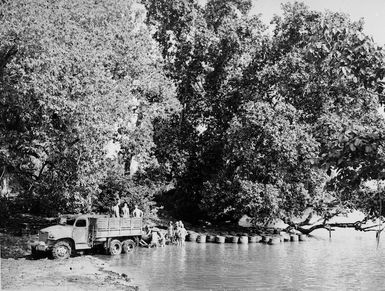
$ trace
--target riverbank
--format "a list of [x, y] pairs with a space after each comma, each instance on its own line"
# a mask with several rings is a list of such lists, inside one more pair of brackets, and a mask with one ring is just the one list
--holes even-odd
[[5, 290], [37, 290], [41, 291], [56, 290], [60, 291], [69, 290], [138, 290], [138, 287], [132, 285], [131, 281], [126, 274], [119, 274], [108, 269], [108, 265], [104, 262], [96, 257], [86, 255], [82, 256], [74, 257], [68, 260], [60, 261], [46, 258], [35, 260], [25, 257], [17, 259], [10, 258], [8, 259], [1, 259], [1, 288]]
[[17, 236], [7, 233], [0, 233], [1, 259], [1, 290], [37, 290], [41, 291], [56, 290], [60, 291], [69, 290], [138, 290], [138, 288], [131, 283], [131, 280], [127, 274], [113, 272], [105, 262], [94, 256], [87, 255], [72, 257], [70, 259], [61, 261], [47, 258], [33, 259], [31, 256], [30, 241], [36, 240], [36, 236]]

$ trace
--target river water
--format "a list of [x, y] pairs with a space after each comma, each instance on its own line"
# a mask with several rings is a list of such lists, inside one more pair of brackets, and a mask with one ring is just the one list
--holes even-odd
[[153, 249], [138, 248], [131, 253], [113, 257], [104, 256], [113, 270], [122, 273], [126, 273], [141, 290], [385, 290], [385, 243], [381, 241], [377, 249], [375, 233], [364, 233], [344, 229], [333, 232], [331, 241], [326, 230], [315, 231], [313, 236], [304, 242], [286, 242], [278, 245], [252, 244], [245, 245], [237, 244], [216, 244], [210, 243], [202, 244], [187, 242], [185, 247], [167, 246], [163, 248]]

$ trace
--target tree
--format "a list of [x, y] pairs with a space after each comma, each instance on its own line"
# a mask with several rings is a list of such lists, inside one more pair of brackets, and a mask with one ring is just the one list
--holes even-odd
[[218, 191], [208, 190], [204, 204], [210, 207], [218, 201], [218, 206], [224, 208], [218, 214], [225, 213], [239, 219], [243, 214], [247, 214], [259, 221], [265, 222], [284, 215], [290, 217], [298, 215], [304, 211], [315, 197], [323, 195], [323, 186], [326, 177], [315, 165], [319, 151], [319, 144], [311, 134], [311, 126], [300, 122], [298, 111], [293, 106], [283, 103], [278, 103], [273, 106], [265, 102], [250, 102], [244, 105], [233, 120], [230, 128], [227, 132], [228, 138], [226, 145], [224, 158], [226, 162], [225, 170], [218, 175], [218, 179], [213, 182], [217, 184]]
[[165, 118], [178, 110], [179, 103], [174, 97], [174, 86], [162, 73], [162, 62], [156, 43], [149, 37], [147, 28], [143, 21], [143, 9], [132, 1], [115, 1], [111, 4], [104, 1], [57, 1], [53, 3], [45, 0], [8, 2], [1, 3], [1, 9], [0, 48], [7, 64], [2, 66], [0, 120], [0, 165], [16, 178], [19, 195], [26, 204], [27, 210], [38, 212], [61, 211], [88, 211], [100, 192], [99, 186], [107, 176], [106, 144], [113, 139], [121, 145], [121, 163], [127, 163], [134, 155], [139, 162], [141, 173], [145, 173], [147, 168], [157, 167], [153, 151], [153, 123], [156, 119]]
[[[180, 147], [189, 152], [185, 175], [178, 180], [176, 191], [189, 201], [188, 208], [201, 210], [200, 216], [216, 219], [234, 219], [247, 212], [259, 222], [279, 218], [287, 219], [311, 207], [319, 214], [329, 218], [332, 209], [360, 209], [369, 214], [378, 203], [369, 203], [363, 188], [365, 181], [382, 178], [384, 119], [378, 115], [378, 108], [383, 103], [384, 54], [382, 48], [377, 46], [372, 39], [363, 33], [363, 21], [353, 22], [345, 15], [338, 13], [310, 11], [303, 3], [283, 4], [283, 16], [273, 18], [274, 29], [272, 37], [263, 33], [263, 26], [256, 17], [248, 17], [249, 1], [208, 1], [204, 8], [191, 1], [179, 1], [167, 4], [159, 1], [146, 1], [148, 22], [156, 26], [155, 38], [161, 45], [170, 76], [177, 81], [177, 93], [183, 107], [180, 121], [182, 140]], [[337, 173], [333, 179], [329, 175], [333, 170]]]
[[222, 157], [225, 143], [225, 133], [240, 103], [240, 97], [242, 74], [258, 44], [263, 27], [258, 17], [248, 15], [251, 5], [251, 1], [208, 1], [206, 7], [201, 7], [194, 1], [144, 1], [147, 9], [147, 23], [155, 28], [154, 37], [160, 44], [165, 61], [168, 74], [177, 84], [177, 96], [182, 106], [182, 111], [174, 124], [175, 130], [169, 131], [167, 135], [174, 134], [171, 139], [178, 141], [176, 145], [178, 156], [183, 153], [179, 162], [170, 163], [176, 165], [185, 164], [183, 174], [177, 168], [173, 172], [178, 174], [175, 178], [176, 182], [175, 197], [179, 213], [188, 214], [191, 219], [204, 215], [199, 207], [204, 183], [215, 177], [218, 171], [223, 165]]
[[263, 100], [272, 104], [284, 102], [296, 108], [299, 122], [309, 125], [310, 135], [318, 144], [316, 168], [329, 174], [334, 168], [336, 176], [325, 184], [326, 196], [315, 195], [313, 202], [308, 204], [321, 212], [327, 219], [320, 225], [324, 227], [332, 212], [329, 207], [337, 210], [332, 213], [339, 214], [344, 209], [358, 209], [368, 214], [373, 212], [373, 205], [365, 197], [363, 186], [368, 180], [381, 178], [384, 159], [382, 152], [383, 140], [380, 133], [384, 128], [384, 121], [377, 111], [383, 101], [384, 55], [381, 47], [377, 47], [371, 38], [363, 34], [363, 22], [351, 22], [347, 16], [336, 13], [323, 13], [311, 11], [303, 4], [296, 3], [292, 5], [283, 5], [283, 17], [276, 17], [273, 21], [275, 25], [274, 36], [255, 57], [245, 76], [251, 76], [247, 79], [249, 94], [253, 99]]

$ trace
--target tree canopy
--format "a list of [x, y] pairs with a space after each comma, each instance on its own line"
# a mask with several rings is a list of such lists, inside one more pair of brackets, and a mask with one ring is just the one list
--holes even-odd
[[209, 0], [203, 5], [194, 0], [141, 0], [142, 5], [132, 1], [35, 1], [4, 1], [1, 5], [0, 82], [0, 166], [13, 182], [13, 189], [28, 211], [105, 211], [117, 195], [132, 204], [141, 204], [148, 212], [155, 195], [178, 216], [193, 220], [205, 219], [214, 221], [235, 220], [246, 213], [258, 222], [268, 222], [275, 218], [290, 219], [310, 208], [325, 217], [344, 210], [357, 209], [372, 217], [382, 216], [382, 191], [367, 186], [384, 178], [384, 119], [379, 110], [384, 102], [384, 50], [363, 32], [364, 21], [353, 21], [342, 13], [312, 11], [302, 3], [282, 4], [283, 15], [272, 18], [271, 30], [255, 15], [250, 14], [252, 4], [250, 0]]
[[2, 68], [0, 111], [1, 116], [0, 127], [1, 138], [0, 163], [14, 181], [13, 186], [18, 185], [20, 196], [30, 211], [36, 205], [36, 212], [57, 211], [90, 211], [96, 202], [104, 180], [114, 171], [123, 176], [130, 167], [113, 167], [115, 161], [106, 158], [106, 146], [111, 140], [120, 144], [119, 164], [129, 164], [134, 155], [140, 166], [139, 173], [145, 176], [148, 170], [159, 167], [154, 156], [153, 131], [153, 122], [177, 111], [179, 106], [174, 94], [174, 86], [163, 73], [161, 56], [143, 21], [143, 9], [131, 1], [60, 1], [53, 3], [44, 0], [30, 1], [5, 1], [1, 6], [0, 48], [4, 55], [11, 50], [16, 51]]
[[[303, 3], [283, 4], [283, 17], [275, 16], [272, 22], [273, 33], [269, 34], [256, 16], [250, 16], [251, 1], [209, 1], [202, 7], [191, 1], [181, 1], [166, 4], [166, 1], [146, 1], [148, 22], [155, 25], [156, 31], [154, 35], [163, 49], [169, 75], [177, 82], [177, 95], [183, 106], [180, 126], [189, 129], [182, 132], [189, 152], [185, 172], [178, 181], [177, 201], [184, 203], [190, 200], [203, 217], [214, 219], [234, 219], [245, 213], [260, 221], [298, 215], [311, 206], [323, 213], [332, 205], [371, 212], [378, 203], [360, 203], [366, 199], [363, 189], [366, 181], [381, 178], [384, 163], [382, 134], [385, 122], [377, 111], [383, 103], [384, 52], [371, 38], [363, 33], [363, 22], [353, 22], [345, 15], [339, 13], [310, 11]], [[338, 173], [333, 177], [329, 176], [332, 171]], [[165, 16], [170, 14], [174, 15], [172, 19]]]

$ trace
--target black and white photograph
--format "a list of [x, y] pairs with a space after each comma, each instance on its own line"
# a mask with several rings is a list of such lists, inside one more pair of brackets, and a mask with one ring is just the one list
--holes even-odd
[[0, 290], [31, 291], [115, 291], [158, 291], [371, 290], [385, 290], [385, 67], [385, 0], [0, 0]]

